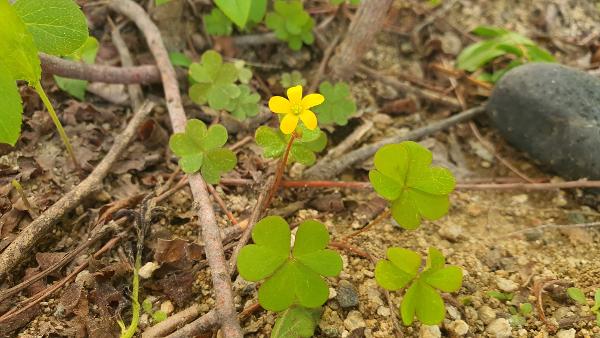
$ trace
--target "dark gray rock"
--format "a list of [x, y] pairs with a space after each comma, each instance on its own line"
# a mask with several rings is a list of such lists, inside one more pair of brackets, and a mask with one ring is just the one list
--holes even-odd
[[357, 306], [359, 303], [359, 296], [357, 291], [355, 287], [349, 282], [345, 280], [340, 280], [340, 281], [336, 290], [337, 294], [336, 299], [342, 308], [349, 308]]
[[584, 178], [600, 179], [600, 79], [581, 71], [557, 64], [533, 63], [516, 68], [509, 72], [497, 83], [487, 106], [487, 110], [495, 125], [506, 139], [515, 147], [528, 153], [532, 158], [561, 176], [570, 179]]

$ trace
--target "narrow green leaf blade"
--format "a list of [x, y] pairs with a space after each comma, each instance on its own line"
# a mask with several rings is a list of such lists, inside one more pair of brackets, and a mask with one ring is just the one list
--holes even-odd
[[43, 52], [55, 55], [68, 55], [74, 52], [84, 44], [88, 36], [87, 20], [77, 4], [72, 0], [16, 0], [14, 7], [33, 36], [36, 45], [39, 50]]
[[569, 297], [578, 303], [583, 305], [587, 304], [587, 300], [585, 295], [581, 289], [575, 287], [571, 287], [567, 289], [567, 293]]

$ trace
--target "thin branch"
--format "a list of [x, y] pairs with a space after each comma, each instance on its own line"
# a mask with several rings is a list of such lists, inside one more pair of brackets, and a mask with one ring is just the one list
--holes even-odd
[[397, 135], [386, 138], [371, 144], [365, 145], [358, 149], [350, 152], [334, 160], [326, 162], [319, 161], [317, 164], [305, 171], [305, 176], [311, 178], [327, 179], [336, 176], [346, 169], [358, 162], [363, 161], [374, 155], [377, 150], [384, 145], [402, 142], [402, 141], [419, 139], [441, 130], [443, 130], [462, 122], [467, 121], [484, 112], [484, 106], [480, 106], [467, 110], [443, 120], [434, 122], [429, 124], [424, 127], [414, 130], [405, 135]]
[[[188, 179], [194, 202], [194, 209], [198, 211], [199, 222], [202, 228], [202, 235], [205, 246], [206, 257], [211, 269], [211, 275], [215, 296], [217, 313], [224, 337], [243, 337], [242, 331], [238, 321], [234, 304], [232, 288], [219, 229], [206, 185], [200, 174], [192, 174]], [[183, 108], [175, 71], [171, 63], [159, 30], [141, 6], [130, 0], [113, 0], [108, 3], [110, 8], [119, 12], [133, 21], [144, 34], [149, 48], [155, 59], [160, 72], [172, 127], [175, 132], [184, 132], [187, 121]]]
[[150, 102], [146, 102], [142, 106], [134, 115], [124, 131], [119, 134], [110, 150], [88, 177], [44, 212], [24, 229], [19, 234], [15, 240], [0, 254], [0, 280], [5, 278], [8, 273], [26, 256], [30, 254], [35, 243], [45, 234], [68, 212], [72, 210], [80, 204], [82, 200], [93, 192], [101, 185], [103, 180], [109, 172], [111, 167], [118, 159], [136, 134], [137, 129], [141, 123], [153, 108], [154, 104]]
[[[133, 59], [127, 46], [120, 33], [120, 29], [113, 22], [109, 17], [109, 21], [111, 28], [111, 34], [113, 43], [117, 50], [121, 59], [121, 63], [123, 67], [130, 67], [134, 66]], [[132, 107], [135, 111], [140, 106], [143, 100], [143, 96], [142, 89], [140, 84], [128, 84], [127, 89]]]

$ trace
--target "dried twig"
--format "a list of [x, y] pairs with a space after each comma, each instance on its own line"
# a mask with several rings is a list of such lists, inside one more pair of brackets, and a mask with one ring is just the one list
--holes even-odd
[[32, 222], [25, 229], [21, 231], [17, 237], [0, 255], [0, 279], [3, 279], [10, 270], [26, 256], [30, 254], [33, 246], [41, 236], [42, 236], [68, 212], [72, 210], [79, 205], [82, 200], [101, 186], [104, 178], [108, 173], [111, 167], [116, 161], [136, 134], [137, 128], [153, 108], [154, 104], [150, 102], [146, 102], [142, 106], [134, 115], [124, 131], [117, 137], [111, 149], [90, 175]]
[[[202, 234], [207, 260], [211, 268], [211, 277], [215, 293], [217, 313], [224, 337], [243, 337], [242, 331], [237, 318], [233, 298], [230, 279], [219, 229], [207, 189], [201, 174], [192, 174], [188, 179], [194, 202], [194, 207], [198, 212], [199, 222], [202, 226]], [[184, 132], [187, 119], [183, 108], [175, 71], [172, 65], [158, 29], [141, 6], [130, 0], [113, 0], [108, 3], [110, 8], [119, 12], [133, 21], [144, 34], [149, 48], [155, 59], [162, 79], [168, 111], [174, 132]]]
[[[122, 66], [125, 67], [130, 67], [134, 66], [133, 59], [126, 44], [121, 35], [119, 27], [117, 27], [109, 17], [109, 22], [111, 27], [111, 31], [112, 41], [118, 52], [120, 57]], [[135, 110], [140, 106], [143, 99], [142, 89], [140, 84], [128, 84], [127, 88], [131, 103], [132, 108]]]
[[331, 60], [332, 74], [335, 78], [347, 79], [355, 74], [356, 67], [375, 40], [375, 36], [383, 27], [385, 19], [392, 4], [393, 0], [378, 0], [376, 1], [362, 1], [343, 40], [340, 45], [339, 50]]
[[455, 115], [443, 120], [431, 123], [424, 127], [412, 131], [405, 135], [397, 135], [386, 138], [371, 144], [365, 145], [358, 149], [350, 152], [334, 160], [325, 162], [319, 161], [317, 164], [305, 171], [305, 176], [312, 178], [327, 179], [337, 175], [347, 168], [358, 162], [366, 160], [374, 154], [382, 146], [389, 144], [397, 143], [408, 140], [416, 140], [441, 130], [445, 129], [462, 122], [469, 120], [485, 111], [483, 106], [478, 106]]
[[315, 92], [324, 73], [326, 69], [327, 64], [333, 53], [342, 35], [338, 34], [329, 45], [325, 51], [323, 55], [322, 59], [316, 72], [314, 75], [308, 88], [308, 92]]
[[535, 282], [532, 291], [536, 298], [536, 307], [539, 318], [544, 322], [549, 332], [553, 333], [556, 332], [557, 328], [556, 326], [548, 321], [545, 315], [543, 304], [543, 296], [544, 290], [548, 287], [552, 285], [558, 284], [567, 285], [572, 285], [572, 282], [565, 280], [540, 280]]

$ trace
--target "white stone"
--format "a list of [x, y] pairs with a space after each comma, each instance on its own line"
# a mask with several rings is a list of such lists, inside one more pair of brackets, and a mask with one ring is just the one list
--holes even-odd
[[511, 336], [512, 329], [510, 323], [507, 319], [503, 318], [498, 318], [494, 320], [487, 326], [486, 331], [491, 337], [500, 338], [507, 338]]
[[486, 325], [490, 323], [495, 319], [496, 319], [496, 311], [494, 310], [490, 307], [486, 305], [484, 305], [479, 308], [478, 313], [479, 318], [483, 321]]
[[568, 330], [561, 330], [557, 332], [556, 338], [575, 338], [576, 332], [576, 330], [572, 328]]
[[379, 306], [377, 310], [377, 314], [384, 317], [388, 317], [391, 315], [391, 311], [388, 307], [384, 306]]
[[441, 333], [440, 328], [436, 325], [422, 325], [419, 332], [419, 338], [441, 338]]
[[469, 325], [464, 321], [462, 320], [457, 320], [450, 322], [447, 326], [448, 330], [455, 336], [463, 336], [467, 334], [469, 329]]
[[363, 318], [361, 313], [359, 311], [353, 310], [348, 315], [344, 321], [344, 325], [346, 329], [350, 332], [354, 331], [354, 330], [359, 328], [366, 327], [366, 324]]
[[140, 278], [145, 279], [147, 279], [151, 277], [154, 271], [161, 267], [160, 266], [160, 265], [155, 262], [147, 262], [145, 265], [140, 268], [139, 273]]
[[162, 303], [161, 302], [160, 310], [164, 312], [164, 313], [168, 315], [174, 311], [174, 306], [171, 301], [168, 300]]
[[505, 292], [513, 292], [519, 289], [519, 285], [513, 281], [509, 279], [508, 279], [500, 277], [498, 278], [497, 279], [497, 284], [500, 290], [504, 291]]

